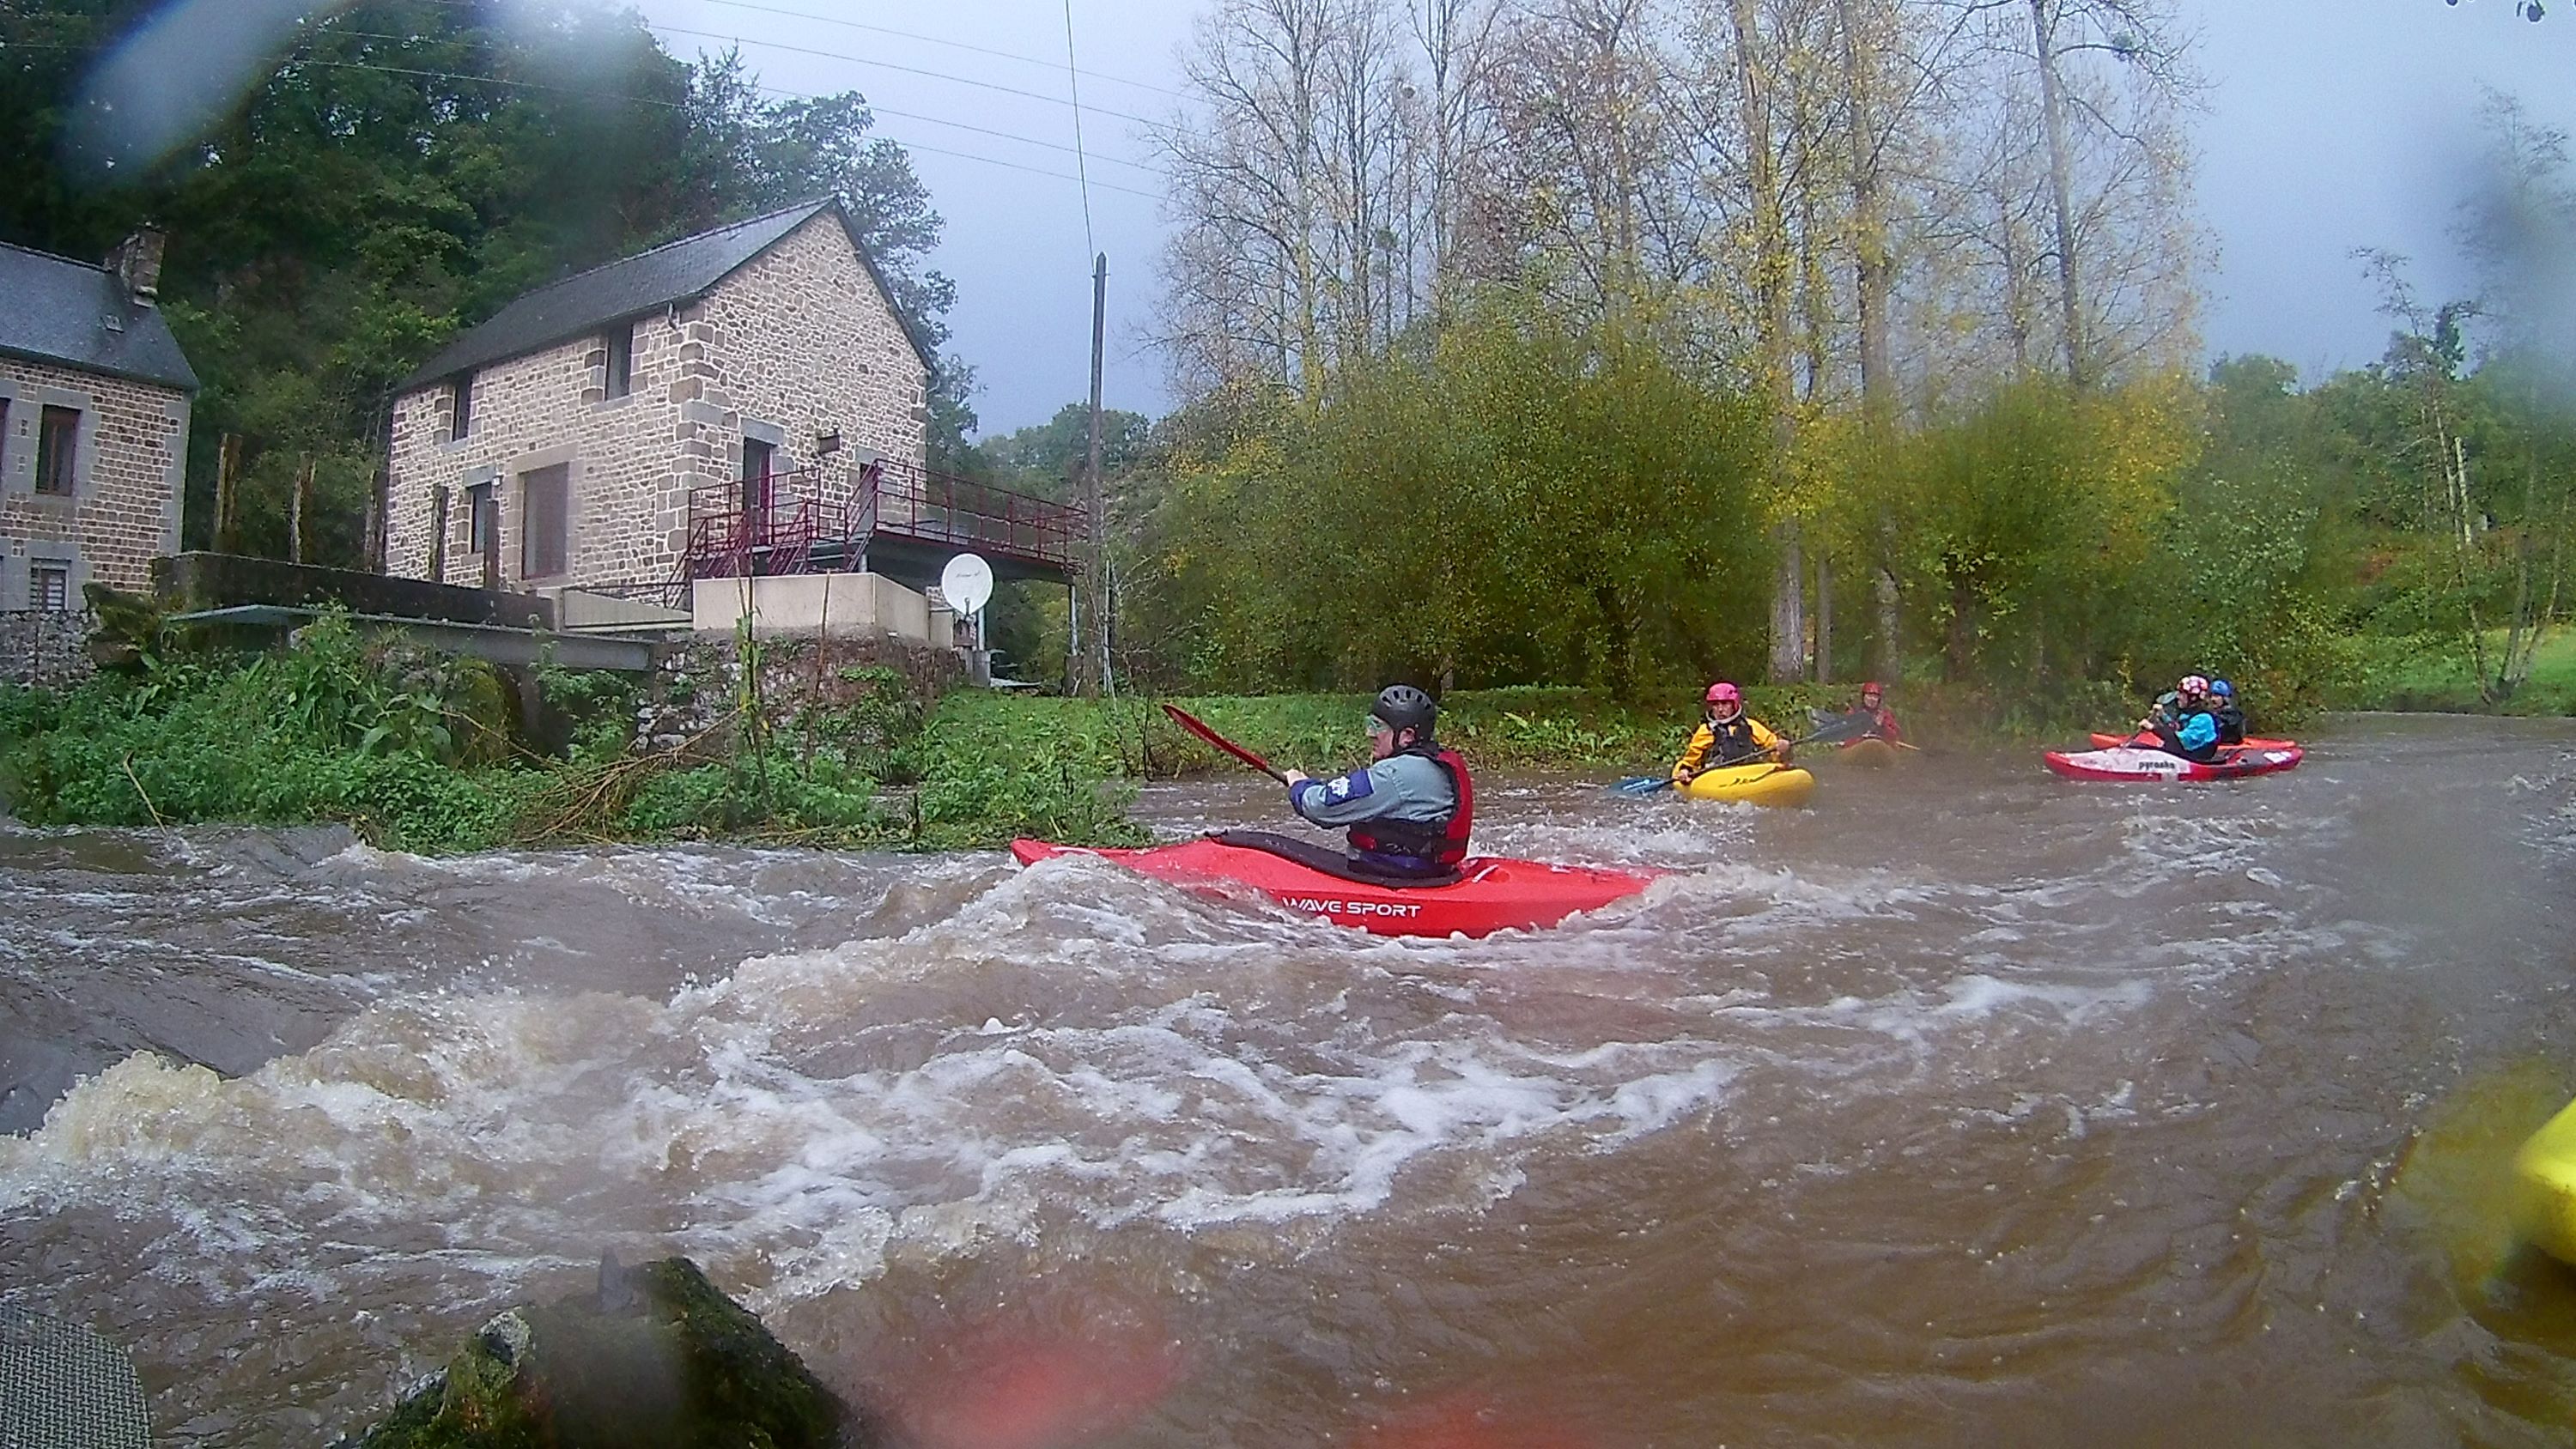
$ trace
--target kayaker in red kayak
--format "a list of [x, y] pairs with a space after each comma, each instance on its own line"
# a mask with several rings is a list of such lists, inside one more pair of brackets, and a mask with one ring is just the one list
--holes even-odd
[[1466, 856], [1473, 815], [1473, 785], [1463, 759], [1433, 740], [1437, 704], [1420, 689], [1400, 684], [1383, 689], [1370, 716], [1371, 763], [1329, 780], [1317, 780], [1293, 768], [1284, 772], [1291, 808], [1302, 818], [1326, 827], [1347, 828], [1353, 861], [1372, 872], [1405, 877], [1438, 877], [1450, 874]]
[[2219, 749], [2219, 725], [2211, 709], [2210, 681], [2199, 675], [2190, 675], [2180, 681], [2177, 690], [2178, 701], [2171, 715], [2160, 710], [2138, 722], [2141, 733], [2154, 735], [2158, 747], [2179, 757], [2203, 764], [2216, 759]]
[[1705, 695], [1703, 722], [1697, 727], [1671, 773], [1675, 785], [1686, 785], [1701, 772], [1770, 757], [1785, 765], [1790, 760], [1789, 748], [1765, 725], [1745, 714], [1740, 689], [1731, 682], [1722, 681], [1712, 684]]

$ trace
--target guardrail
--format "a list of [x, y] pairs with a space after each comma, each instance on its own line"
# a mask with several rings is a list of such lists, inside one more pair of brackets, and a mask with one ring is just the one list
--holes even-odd
[[690, 491], [687, 545], [678, 577], [663, 587], [682, 591], [693, 579], [793, 574], [848, 567], [874, 536], [976, 551], [1034, 566], [1072, 571], [1088, 538], [1085, 511], [1075, 506], [938, 472], [901, 460], [886, 459], [869, 465], [845, 483], [810, 471], [698, 486]]

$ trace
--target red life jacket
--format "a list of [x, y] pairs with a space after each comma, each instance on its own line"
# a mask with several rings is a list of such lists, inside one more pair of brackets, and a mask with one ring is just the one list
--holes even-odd
[[1348, 838], [1353, 850], [1420, 857], [1445, 867], [1454, 867], [1466, 859], [1473, 823], [1473, 787], [1465, 761], [1453, 750], [1418, 744], [1398, 752], [1427, 758], [1447, 771], [1456, 794], [1456, 806], [1444, 828], [1409, 821], [1379, 820], [1350, 828]]

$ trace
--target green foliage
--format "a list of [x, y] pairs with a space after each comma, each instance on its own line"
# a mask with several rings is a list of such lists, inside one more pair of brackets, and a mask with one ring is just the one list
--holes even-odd
[[509, 743], [496, 718], [499, 689], [487, 666], [365, 647], [343, 617], [326, 616], [302, 631], [291, 647], [241, 663], [189, 660], [162, 662], [144, 677], [103, 675], [70, 691], [10, 691], [0, 712], [0, 780], [15, 812], [32, 823], [134, 825], [188, 821], [238, 821], [272, 825], [341, 820], [379, 845], [430, 853], [483, 848], [505, 841], [536, 776], [496, 764]]
[[564, 744], [566, 757], [578, 766], [598, 766], [624, 757], [633, 738], [640, 691], [632, 678], [612, 670], [572, 671], [548, 663], [540, 666], [537, 673], [538, 694], [546, 708], [560, 715], [571, 726]]
[[631, 838], [744, 839], [766, 842], [847, 845], [884, 843], [892, 828], [877, 802], [875, 779], [852, 768], [837, 752], [825, 752], [771, 769], [728, 762], [653, 775], [624, 813], [622, 834]]
[[1134, 786], [1119, 777], [1123, 767], [1122, 742], [1141, 726], [1140, 706], [1133, 701], [1104, 707], [1084, 701], [1011, 699], [973, 691], [950, 695], [905, 752], [899, 767], [916, 782], [913, 835], [917, 844], [940, 849], [1000, 845], [1022, 835], [1080, 844], [1141, 844], [1146, 835], [1122, 813], [1134, 797]]
[[1466, 684], [1536, 680], [1594, 683], [1622, 691], [1653, 675], [1753, 662], [1768, 576], [1765, 501], [1757, 492], [1765, 435], [1743, 396], [1688, 376], [1645, 338], [1606, 324], [1573, 332], [1532, 306], [1498, 307], [1443, 332], [1427, 350], [1356, 363], [1309, 404], [1275, 389], [1219, 393], [1176, 428], [1165, 478], [1143, 494], [1142, 543], [1128, 565], [1128, 637], [1168, 641], [1146, 676], [1203, 688], [1364, 687], [1398, 676]]

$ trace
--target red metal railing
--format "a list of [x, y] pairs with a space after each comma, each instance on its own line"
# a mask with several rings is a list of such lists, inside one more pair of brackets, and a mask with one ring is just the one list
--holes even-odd
[[828, 496], [821, 480], [810, 474], [782, 474], [692, 488], [689, 499], [689, 541], [683, 570], [686, 578], [761, 576], [813, 572], [818, 544], [849, 538], [847, 501]]
[[864, 469], [857, 493], [857, 534], [891, 535], [1002, 556], [1033, 564], [1069, 570], [1076, 565], [1087, 539], [1084, 511], [1077, 507], [929, 470], [902, 460], [887, 459]]
[[689, 494], [687, 547], [677, 584], [697, 579], [806, 573], [820, 568], [851, 567], [871, 537], [885, 536], [986, 553], [1041, 567], [1072, 570], [1088, 537], [1083, 510], [1076, 507], [928, 470], [903, 460], [880, 460], [850, 476], [795, 473], [697, 486]]

